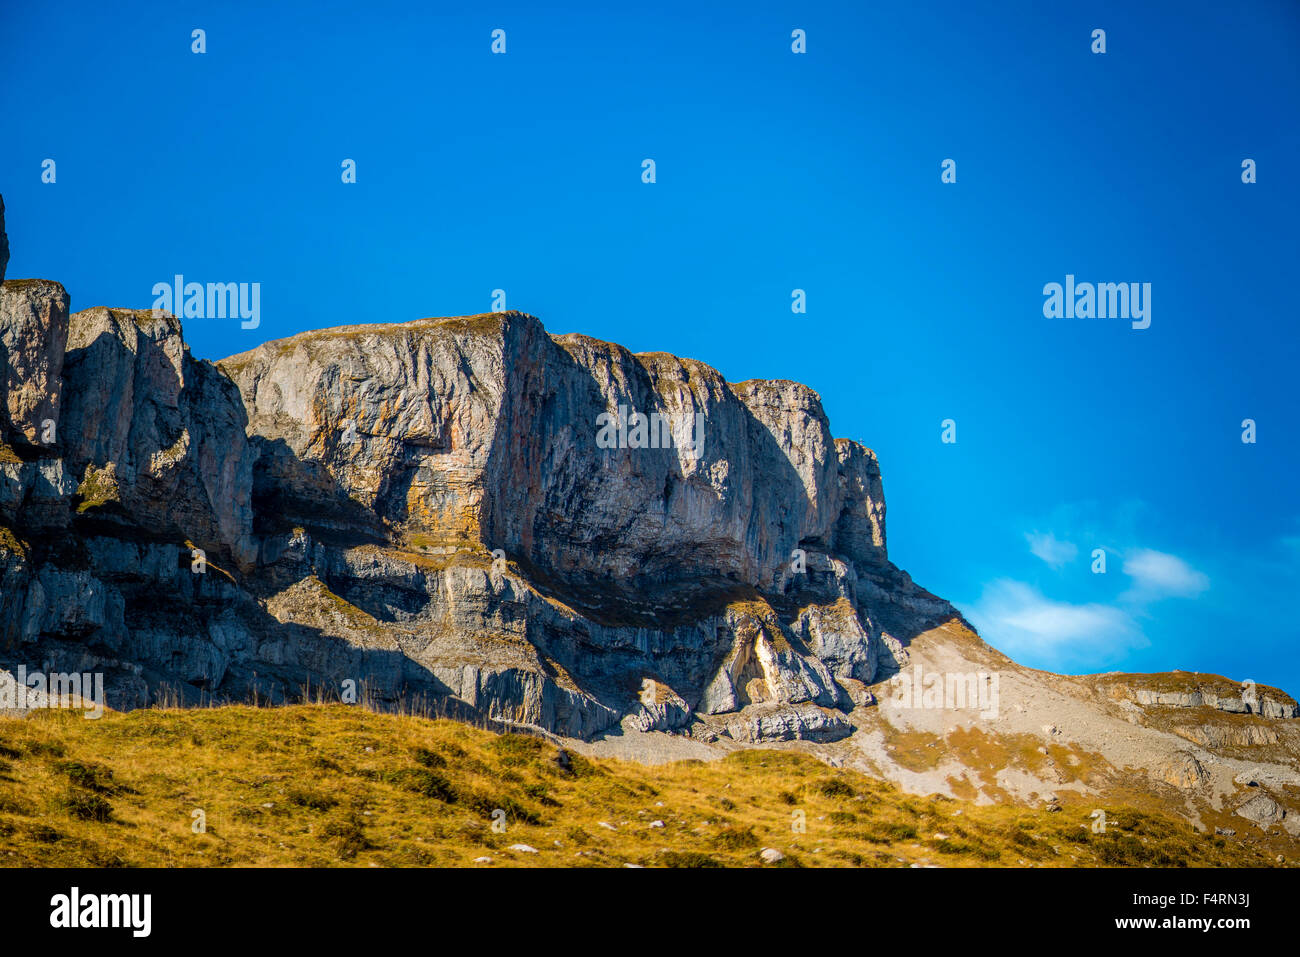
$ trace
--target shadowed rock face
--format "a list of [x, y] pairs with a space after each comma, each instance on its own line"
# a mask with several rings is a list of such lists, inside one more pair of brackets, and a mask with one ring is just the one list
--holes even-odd
[[71, 321], [64, 372], [65, 394], [60, 454], [82, 487], [79, 505], [127, 528], [146, 528], [163, 539], [182, 544], [187, 540], [243, 570], [251, 570], [256, 554], [251, 531], [252, 469], [255, 455], [245, 439], [246, 417], [235, 388], [212, 364], [192, 359], [183, 341], [179, 321], [170, 316], [155, 318], [149, 312], [98, 307], [75, 314]]
[[[874, 454], [856, 443], [833, 439], [817, 394], [785, 380], [730, 384], [705, 364], [661, 354], [640, 355], [582, 336], [550, 336], [533, 316], [509, 313], [324, 330], [269, 343], [214, 365], [190, 357], [176, 319], [143, 311], [95, 308], [67, 316], [67, 296], [56, 283], [10, 281], [0, 293], [8, 386], [0, 512], [10, 536], [4, 548], [6, 658], [109, 671], [110, 704], [139, 706], [163, 694], [284, 700], [311, 686], [338, 695], [350, 680], [376, 700], [425, 699], [436, 707], [588, 737], [621, 722], [634, 729], [688, 728], [704, 737], [828, 739], [852, 733], [846, 714], [871, 696], [861, 686], [894, 669], [908, 634], [955, 614], [887, 562], [881, 478]], [[57, 439], [42, 442], [41, 420], [57, 420]]]
[[0, 194], [0, 283], [3, 283], [9, 258], [9, 244], [7, 235], [5, 229], [3, 196]]

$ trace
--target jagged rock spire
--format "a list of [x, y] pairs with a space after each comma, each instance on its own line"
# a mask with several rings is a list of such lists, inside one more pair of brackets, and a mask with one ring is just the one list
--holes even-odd
[[7, 264], [9, 260], [9, 245], [7, 235], [5, 231], [4, 210], [3, 196], [0, 194], [0, 282], [4, 281]]

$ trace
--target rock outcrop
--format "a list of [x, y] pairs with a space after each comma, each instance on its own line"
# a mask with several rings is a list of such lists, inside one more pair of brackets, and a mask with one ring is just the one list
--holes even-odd
[[65, 400], [61, 424], [61, 457], [80, 484], [78, 508], [106, 522], [124, 523], [128, 529], [149, 529], [157, 540], [183, 544], [188, 539], [206, 551], [212, 561], [248, 570], [255, 562], [251, 507], [254, 454], [245, 437], [247, 419], [236, 388], [210, 363], [192, 359], [182, 337], [179, 321], [170, 316], [155, 318], [147, 311], [100, 308], [80, 312], [71, 317], [64, 374]]
[[4, 295], [0, 300], [0, 361], [4, 362], [5, 416], [3, 424], [7, 440], [28, 446], [52, 447], [57, 434], [62, 388], [62, 372], [69, 328], [68, 295], [60, 284], [42, 280], [9, 280], [3, 284]]
[[1181, 672], [1175, 672], [1168, 675], [1157, 674], [1104, 677], [1097, 684], [1112, 698], [1133, 703], [1144, 708], [1200, 709], [1207, 708], [1231, 714], [1257, 714], [1268, 718], [1293, 719], [1300, 716], [1300, 707], [1294, 699], [1281, 690], [1248, 682], [1238, 686], [1218, 676]]
[[107, 671], [110, 705], [132, 707], [161, 699], [287, 700], [309, 692], [427, 703], [429, 707], [586, 739], [618, 725], [637, 731], [670, 730], [705, 738], [833, 740], [853, 732], [849, 712], [871, 698], [864, 685], [899, 668], [910, 634], [957, 614], [888, 562], [881, 474], [872, 451], [833, 436], [816, 392], [786, 380], [729, 383], [705, 364], [661, 354], [640, 355], [580, 335], [550, 336], [534, 317], [516, 312], [322, 330], [272, 342], [214, 365], [191, 357], [174, 316], [96, 307], [69, 316], [66, 293], [55, 283], [10, 280], [0, 288], [7, 396], [0, 492], [5, 659]]
[[787, 380], [728, 383], [707, 364], [658, 353], [639, 354], [580, 335], [549, 335], [537, 319], [518, 312], [341, 327], [267, 343], [216, 364], [191, 357], [174, 316], [101, 306], [70, 314], [67, 293], [56, 282], [7, 279], [0, 286], [0, 670], [103, 674], [108, 707], [328, 698], [457, 717], [577, 739], [571, 746], [635, 757], [795, 741], [830, 761], [888, 777], [910, 790], [983, 800], [1078, 800], [1095, 809], [1108, 789], [1164, 794], [1175, 812], [1222, 829], [1248, 818], [1267, 841], [1300, 834], [1297, 702], [1278, 689], [1193, 673], [1064, 677], [1020, 667], [981, 641], [951, 605], [919, 587], [889, 560], [881, 473], [873, 451], [833, 434], [815, 391]]

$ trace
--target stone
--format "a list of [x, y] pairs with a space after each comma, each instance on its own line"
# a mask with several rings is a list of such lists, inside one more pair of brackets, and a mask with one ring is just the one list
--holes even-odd
[[644, 732], [670, 730], [683, 727], [689, 722], [692, 710], [688, 704], [668, 686], [649, 678], [644, 678], [638, 700], [639, 707], [622, 719], [621, 725], [626, 729]]
[[[62, 375], [69, 328], [69, 296], [60, 283], [37, 279], [9, 280], [0, 285], [0, 373], [5, 391], [5, 405], [0, 423], [0, 439], [9, 445], [19, 444], [38, 447], [54, 453], [66, 433], [66, 424], [60, 417], [63, 386]], [[53, 441], [46, 439], [52, 428], [53, 434]]]
[[1198, 676], [1205, 683], [1194, 691], [1145, 687], [1133, 688], [1126, 685], [1122, 679], [1112, 688], [1139, 705], [1146, 707], [1210, 708], [1234, 714], [1255, 714], [1263, 717], [1291, 719], [1300, 716], [1300, 704], [1275, 689], [1259, 686], [1252, 697], [1247, 696], [1239, 686], [1225, 679], [1209, 680], [1216, 676]]
[[1250, 798], [1236, 809], [1235, 813], [1260, 826], [1266, 828], [1271, 825], [1279, 823], [1287, 816], [1287, 811], [1267, 794], [1259, 793]]
[[3, 196], [0, 194], [0, 285], [4, 280], [7, 267], [10, 257], [10, 248], [5, 226], [4, 214], [5, 210]]
[[1163, 765], [1160, 770], [1163, 778], [1166, 782], [1182, 789], [1193, 789], [1201, 787], [1209, 781], [1209, 774], [1195, 756], [1189, 753], [1184, 752], [1177, 755]]
[[785, 859], [785, 855], [780, 851], [771, 847], [762, 849], [759, 856], [764, 863], [773, 864], [777, 863]]

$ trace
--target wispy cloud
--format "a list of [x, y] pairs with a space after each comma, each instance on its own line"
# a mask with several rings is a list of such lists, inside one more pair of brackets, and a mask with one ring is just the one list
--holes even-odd
[[1130, 649], [1145, 646], [1147, 641], [1135, 618], [1127, 611], [1102, 603], [1077, 604], [1049, 599], [1036, 588], [1023, 582], [1002, 579], [986, 585], [980, 599], [968, 616], [981, 634], [992, 644], [1013, 657], [1059, 669], [1082, 666], [1091, 670], [1117, 658]]
[[1133, 586], [1121, 596], [1125, 601], [1147, 602], [1169, 597], [1195, 597], [1209, 588], [1210, 582], [1208, 577], [1177, 556], [1150, 549], [1138, 549], [1125, 555], [1121, 571], [1133, 579]]
[[1026, 534], [1026, 538], [1029, 543], [1031, 553], [1045, 562], [1053, 568], [1059, 568], [1074, 560], [1078, 554], [1078, 547], [1072, 542], [1058, 540], [1053, 533], [1040, 533], [1036, 531]]

